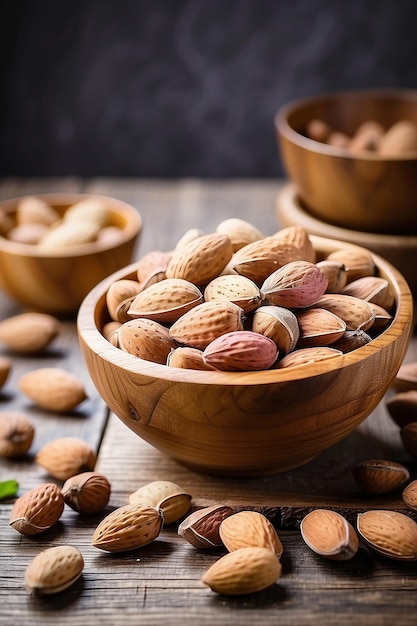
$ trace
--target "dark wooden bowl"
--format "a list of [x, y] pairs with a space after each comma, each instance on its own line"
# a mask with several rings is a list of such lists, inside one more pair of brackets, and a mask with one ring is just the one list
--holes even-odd
[[289, 177], [296, 185], [301, 199], [315, 216], [324, 221], [346, 228], [384, 233], [417, 233], [417, 153], [407, 156], [395, 158], [382, 157], [372, 152], [353, 154], [346, 149], [334, 147], [306, 137], [306, 129], [308, 122], [315, 118], [322, 119], [333, 127], [351, 136], [363, 121], [376, 120], [386, 129], [403, 118], [417, 124], [417, 90], [373, 90], [345, 92], [318, 96], [291, 102], [280, 109], [274, 118], [278, 143], [284, 166]]
[[[370, 414], [381, 400], [394, 378], [404, 358], [411, 330], [412, 302], [410, 291], [402, 275], [388, 262], [376, 256], [375, 260], [380, 274], [390, 282], [395, 295], [396, 309], [392, 324], [381, 334], [365, 346], [339, 357], [295, 368], [250, 372], [195, 371], [151, 363], [116, 348], [102, 336], [101, 330], [108, 319], [106, 292], [114, 280], [135, 277], [136, 263], [107, 278], [92, 290], [80, 307], [78, 317], [78, 330], [81, 347], [92, 380], [101, 396], [110, 408], [134, 433], [181, 463], [196, 471], [212, 474], [235, 476], [257, 476], [281, 472], [305, 463], [346, 436]], [[311, 237], [319, 255], [351, 245], [346, 243]]]
[[[41, 250], [38, 246], [14, 242], [0, 236], [0, 288], [12, 299], [26, 309], [60, 315], [70, 315], [76, 313], [81, 302], [94, 286], [110, 274], [132, 262], [134, 249], [142, 230], [142, 219], [140, 214], [134, 207], [118, 199], [90, 194], [68, 193], [35, 194], [50, 204], [62, 215], [69, 206], [88, 197], [104, 198], [111, 215], [111, 223], [122, 229], [119, 240], [110, 244], [93, 242], [56, 250]], [[14, 198], [0, 202], [0, 208], [14, 219], [17, 205], [21, 198]]]

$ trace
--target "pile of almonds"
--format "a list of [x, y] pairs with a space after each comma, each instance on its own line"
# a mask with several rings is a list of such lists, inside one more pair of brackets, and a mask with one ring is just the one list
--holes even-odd
[[321, 119], [313, 119], [307, 124], [306, 135], [310, 138], [337, 148], [345, 149], [354, 154], [359, 154], [363, 152], [370, 152], [382, 157], [392, 158], [404, 156], [417, 156], [417, 126], [412, 122], [405, 119], [397, 121], [387, 129], [374, 120], [367, 120], [360, 125], [352, 136], [333, 128], [326, 122]]
[[207, 234], [195, 229], [186, 232], [171, 253], [151, 251], [136, 262], [136, 278], [115, 280], [105, 294], [109, 319], [102, 330], [104, 336], [115, 346], [140, 358], [172, 367], [203, 370], [246, 371], [288, 367], [338, 356], [368, 343], [390, 324], [395, 303], [392, 287], [387, 280], [379, 276], [371, 253], [363, 249], [339, 249], [319, 259], [306, 230], [298, 226], [287, 227], [270, 236], [264, 236], [252, 224], [237, 218], [228, 218], [219, 224], [214, 232]]
[[44, 200], [35, 196], [26, 196], [18, 202], [14, 215], [0, 208], [0, 235], [11, 241], [19, 243], [38, 246], [40, 250], [47, 252], [71, 246], [98, 241], [106, 244], [120, 241], [121, 228], [112, 223], [111, 213], [104, 199], [97, 197], [88, 197], [77, 202], [66, 209], [63, 215], [53, 206]]

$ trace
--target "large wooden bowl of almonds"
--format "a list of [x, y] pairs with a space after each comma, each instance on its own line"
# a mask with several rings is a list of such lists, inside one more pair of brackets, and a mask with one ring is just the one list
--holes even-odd
[[94, 194], [70, 193], [49, 193], [17, 197], [0, 202], [0, 288], [25, 309], [65, 316], [75, 315], [83, 299], [94, 286], [110, 274], [132, 262], [136, 245], [142, 229], [142, 218], [136, 208], [118, 199]]
[[405, 279], [391, 264], [362, 247], [309, 235], [296, 225], [266, 236], [236, 217], [221, 222], [213, 234], [188, 231], [171, 253], [151, 252], [101, 282], [86, 297], [78, 312], [79, 341], [92, 381], [109, 407], [134, 433], [179, 462], [195, 471], [226, 476], [259, 476], [282, 472], [304, 464], [351, 432], [376, 408], [393, 380], [404, 358], [411, 330], [412, 297]]
[[288, 176], [295, 185], [304, 208], [317, 219], [344, 228], [377, 233], [410, 235], [417, 233], [417, 90], [397, 89], [371, 89], [362, 91], [354, 90], [312, 96], [288, 103], [277, 112], [275, 123], [279, 151]]

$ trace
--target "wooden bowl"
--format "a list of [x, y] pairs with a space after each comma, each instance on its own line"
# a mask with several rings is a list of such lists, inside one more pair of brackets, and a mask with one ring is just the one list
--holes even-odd
[[368, 249], [383, 257], [398, 269], [403, 275], [407, 281], [415, 300], [417, 300], [417, 235], [407, 235], [372, 233], [347, 229], [327, 223], [315, 217], [303, 204], [298, 194], [296, 185], [289, 182], [278, 195], [276, 204], [278, 221], [280, 227], [299, 225], [311, 234], [352, 243]]
[[[104, 199], [110, 212], [110, 223], [122, 229], [120, 237], [117, 242], [109, 243], [92, 242], [57, 250], [41, 250], [38, 246], [13, 242], [0, 236], [0, 288], [11, 298], [27, 309], [58, 315], [71, 315], [76, 313], [81, 302], [94, 286], [110, 274], [132, 262], [133, 252], [142, 228], [142, 218], [135, 208], [118, 199], [90, 194], [66, 193], [35, 194], [50, 204], [62, 215], [68, 207], [80, 200], [91, 197]], [[0, 202], [0, 206], [14, 221], [17, 204], [23, 198], [19, 197]]]
[[332, 224], [352, 229], [383, 233], [417, 234], [417, 153], [407, 156], [395, 158], [383, 157], [369, 151], [354, 154], [344, 148], [337, 148], [306, 137], [306, 126], [313, 118], [319, 118], [338, 130], [351, 136], [363, 121], [374, 120], [387, 129], [397, 121], [407, 119], [417, 125], [417, 90], [372, 90], [335, 93], [291, 102], [280, 109], [274, 119], [278, 143], [284, 166], [289, 177], [297, 186], [300, 197], [315, 217]]
[[[101, 330], [109, 319], [105, 301], [107, 291], [112, 282], [124, 278], [135, 278], [136, 263], [107, 278], [94, 288], [81, 305], [78, 316], [78, 332], [83, 355], [93, 382], [107, 405], [134, 433], [179, 462], [198, 472], [228, 476], [259, 476], [277, 473], [302, 465], [343, 438], [366, 418], [378, 404], [391, 384], [405, 356], [411, 329], [412, 301], [409, 289], [402, 275], [388, 262], [375, 256], [379, 273], [389, 281], [395, 295], [396, 311], [391, 325], [373, 341], [355, 351], [328, 360], [295, 368], [250, 372], [195, 371], [151, 363], [116, 348], [103, 337]], [[350, 245], [317, 237], [311, 238], [320, 256]]]

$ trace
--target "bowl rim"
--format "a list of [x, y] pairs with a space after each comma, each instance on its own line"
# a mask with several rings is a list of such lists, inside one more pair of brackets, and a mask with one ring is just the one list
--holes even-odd
[[35, 244], [27, 244], [11, 241], [0, 235], [0, 252], [16, 256], [43, 259], [71, 258], [95, 255], [104, 252], [119, 248], [137, 237], [143, 228], [143, 218], [139, 211], [132, 205], [115, 197], [91, 192], [49, 192], [45, 193], [30, 193], [6, 199], [0, 201], [0, 209], [4, 209], [8, 212], [13, 212], [18, 202], [28, 197], [35, 197], [57, 206], [64, 206], [73, 204], [78, 201], [90, 198], [98, 198], [112, 203], [111, 209], [124, 215], [127, 221], [117, 241], [112, 243], [90, 242], [56, 250], [42, 250]]
[[[150, 362], [125, 352], [111, 344], [101, 333], [97, 324], [98, 308], [105, 305], [105, 295], [110, 284], [116, 280], [127, 277], [136, 271], [136, 262], [112, 274], [95, 286], [84, 299], [79, 308], [77, 318], [77, 330], [82, 348], [83, 344], [100, 358], [127, 372], [160, 379], [169, 382], [203, 385], [246, 386], [277, 384], [298, 381], [318, 376], [346, 368], [360, 361], [364, 362], [378, 350], [388, 346], [406, 333], [410, 336], [412, 325], [412, 309], [413, 305], [411, 292], [404, 277], [393, 265], [381, 257], [369, 251], [379, 268], [388, 278], [394, 289], [397, 307], [390, 326], [369, 343], [350, 352], [321, 361], [296, 367], [245, 372], [232, 372], [202, 371], [178, 368]], [[315, 247], [329, 243], [343, 247], [358, 249], [364, 248], [354, 244], [313, 235], [309, 235]]]
[[417, 89], [371, 88], [372, 89], [355, 90], [355, 89], [330, 92], [292, 99], [279, 108], [274, 117], [274, 125], [277, 132], [283, 137], [303, 149], [326, 156], [337, 157], [355, 161], [380, 161], [384, 162], [413, 161], [417, 160], [417, 152], [410, 155], [398, 156], [380, 156], [376, 154], [366, 152], [353, 154], [347, 149], [328, 145], [305, 136], [293, 129], [288, 120], [289, 116], [297, 110], [317, 103], [321, 101], [330, 102], [345, 99], [359, 100], [365, 98], [376, 97], [400, 101], [415, 101], [417, 107]]

